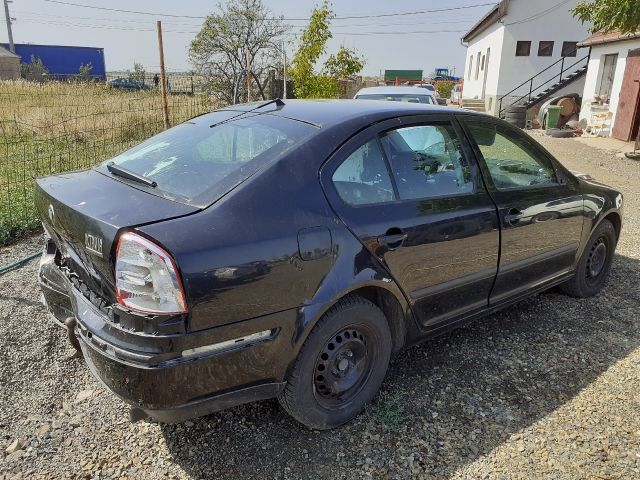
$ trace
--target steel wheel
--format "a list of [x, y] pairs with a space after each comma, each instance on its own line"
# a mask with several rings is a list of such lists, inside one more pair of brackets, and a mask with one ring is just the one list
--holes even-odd
[[319, 402], [327, 408], [339, 408], [357, 395], [370, 375], [372, 365], [370, 353], [367, 348], [366, 332], [362, 333], [362, 328], [348, 327], [333, 336], [326, 344], [316, 360], [314, 383], [314, 393]]

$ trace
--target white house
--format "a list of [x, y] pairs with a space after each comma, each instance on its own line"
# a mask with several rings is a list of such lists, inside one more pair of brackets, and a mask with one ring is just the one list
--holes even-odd
[[554, 91], [545, 93], [545, 98], [556, 92], [565, 93], [569, 91], [582, 92], [587, 59], [579, 60], [587, 54], [586, 50], [577, 50], [577, 43], [588, 35], [588, 25], [583, 25], [568, 12], [579, 0], [502, 0], [475, 24], [462, 38], [462, 43], [467, 46], [463, 91], [463, 99], [482, 99], [488, 112], [497, 113], [500, 96], [510, 95], [502, 101], [502, 107], [519, 99], [521, 104], [531, 96], [539, 95], [553, 86]]
[[589, 124], [596, 125], [599, 132], [626, 141], [637, 138], [640, 118], [640, 32], [624, 35], [617, 32], [595, 34], [578, 45], [592, 49], [586, 77], [580, 118]]

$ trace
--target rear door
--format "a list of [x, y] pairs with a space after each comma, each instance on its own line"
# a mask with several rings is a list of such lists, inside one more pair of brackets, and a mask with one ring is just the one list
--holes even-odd
[[424, 326], [429, 326], [479, 310], [487, 306], [489, 293], [497, 271], [499, 243], [498, 221], [495, 206], [484, 186], [472, 153], [462, 138], [461, 131], [451, 115], [437, 115], [395, 119], [374, 126], [355, 136], [334, 155], [321, 171], [321, 180], [328, 197], [340, 217], [371, 253], [383, 263], [410, 300], [416, 315]]
[[490, 304], [496, 304], [528, 293], [531, 289], [561, 278], [573, 270], [577, 255], [583, 222], [583, 197], [576, 189], [575, 180], [568, 176], [552, 157], [525, 133], [502, 122], [497, 122], [487, 117], [459, 116], [471, 140], [485, 177], [486, 183], [497, 205], [501, 224], [502, 236], [499, 271], [490, 299]]

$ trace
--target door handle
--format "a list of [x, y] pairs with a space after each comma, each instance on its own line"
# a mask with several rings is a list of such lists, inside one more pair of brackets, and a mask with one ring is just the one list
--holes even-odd
[[377, 237], [377, 240], [380, 245], [384, 245], [390, 248], [396, 248], [400, 246], [404, 242], [408, 236], [408, 234], [403, 232], [398, 233], [394, 233], [382, 235]]
[[518, 209], [514, 207], [513, 207], [505, 214], [504, 218], [505, 222], [512, 224], [517, 222], [523, 216], [523, 212]]

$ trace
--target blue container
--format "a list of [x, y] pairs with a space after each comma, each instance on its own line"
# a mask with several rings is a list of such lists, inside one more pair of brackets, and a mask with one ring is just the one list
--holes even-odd
[[[30, 64], [32, 55], [37, 58], [39, 57], [52, 76], [68, 76], [79, 75], [79, 69], [81, 64], [86, 64], [91, 63], [93, 67], [90, 77], [102, 80], [106, 80], [106, 69], [103, 48], [91, 47], [48, 45], [24, 44], [15, 44], [15, 53], [21, 57], [21, 63]], [[4, 47], [8, 49], [8, 44], [3, 44]]]

